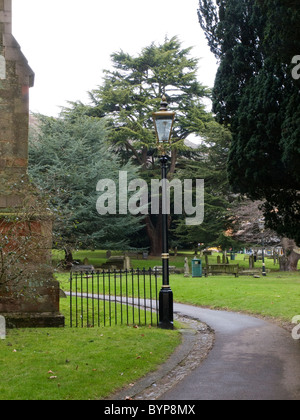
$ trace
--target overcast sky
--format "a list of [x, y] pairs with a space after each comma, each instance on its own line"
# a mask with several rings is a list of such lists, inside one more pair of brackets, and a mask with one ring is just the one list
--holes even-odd
[[110, 55], [116, 51], [122, 50], [131, 54], [137, 54], [152, 42], [163, 43], [166, 35], [170, 38], [177, 35], [183, 43], [183, 47], [193, 47], [192, 56], [199, 58], [199, 81], [209, 87], [213, 86], [217, 66], [216, 61], [209, 49], [197, 18], [198, 0], [108, 0], [13, 0], [13, 33], [35, 74], [35, 85], [30, 91], [30, 111], [56, 116], [60, 112], [60, 106], [66, 105], [66, 101], [80, 100], [88, 104], [87, 92], [102, 84], [103, 70], [111, 67]]

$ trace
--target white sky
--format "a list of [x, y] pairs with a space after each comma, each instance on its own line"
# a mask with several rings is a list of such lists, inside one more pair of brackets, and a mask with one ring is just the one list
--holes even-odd
[[183, 43], [183, 47], [194, 47], [191, 55], [199, 59], [199, 81], [209, 87], [213, 86], [217, 66], [216, 61], [208, 47], [197, 17], [198, 0], [107, 0], [13, 0], [13, 33], [35, 74], [35, 85], [30, 91], [30, 111], [56, 116], [68, 100], [73, 101], [79, 100], [88, 104], [87, 92], [102, 84], [102, 71], [111, 67], [110, 55], [116, 51], [122, 50], [130, 54], [137, 54], [152, 42], [163, 43], [166, 35], [170, 38], [177, 35]]

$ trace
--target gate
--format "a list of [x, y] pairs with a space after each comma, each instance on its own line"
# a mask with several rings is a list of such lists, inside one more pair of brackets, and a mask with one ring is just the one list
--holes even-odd
[[151, 269], [101, 271], [71, 272], [70, 281], [70, 327], [87, 327], [121, 325], [125, 324], [130, 325], [158, 325], [158, 291], [157, 287], [158, 271]]

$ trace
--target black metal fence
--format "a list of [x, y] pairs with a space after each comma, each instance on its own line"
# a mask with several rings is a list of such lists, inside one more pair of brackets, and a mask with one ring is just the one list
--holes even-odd
[[158, 325], [158, 285], [157, 287], [158, 271], [151, 269], [124, 270], [79, 272], [72, 272], [70, 279], [70, 327], [86, 327], [120, 325], [124, 324], [131, 325]]

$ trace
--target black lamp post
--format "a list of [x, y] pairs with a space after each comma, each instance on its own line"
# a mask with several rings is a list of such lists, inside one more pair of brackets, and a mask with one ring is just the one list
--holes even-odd
[[165, 147], [166, 144], [170, 144], [172, 130], [176, 113], [168, 111], [168, 104], [165, 96], [163, 96], [160, 111], [153, 113], [153, 118], [156, 132], [158, 147], [161, 155], [160, 159], [161, 163], [162, 177], [162, 209], [161, 213], [162, 221], [162, 268], [163, 282], [159, 297], [159, 327], [166, 329], [173, 329], [173, 294], [169, 284], [169, 256], [168, 231], [167, 196], [166, 179], [167, 181], [167, 164], [168, 158], [166, 154]]
[[264, 257], [265, 251], [264, 237], [265, 223], [264, 219], [259, 219], [258, 223], [260, 231], [262, 235], [262, 275], [265, 276], [266, 276], [265, 259]]

